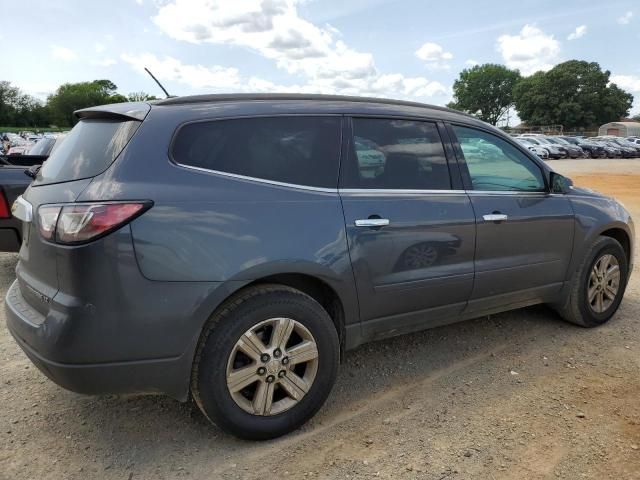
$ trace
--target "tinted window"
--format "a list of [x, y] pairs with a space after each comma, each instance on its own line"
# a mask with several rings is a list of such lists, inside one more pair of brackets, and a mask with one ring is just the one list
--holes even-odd
[[337, 184], [340, 137], [340, 117], [270, 117], [261, 118], [238, 119], [193, 123], [180, 128], [173, 147], [173, 158], [179, 164], [287, 183], [329, 188], [335, 188]]
[[353, 118], [353, 147], [350, 160], [345, 169], [341, 187], [350, 188], [393, 189], [451, 189], [450, 180], [444, 149], [435, 124], [426, 122], [384, 119]]
[[141, 123], [136, 121], [96, 120], [81, 120], [69, 133], [59, 147], [54, 149], [38, 174], [37, 183], [53, 183], [81, 179], [95, 176], [106, 170], [120, 153]]
[[545, 187], [542, 171], [532, 160], [514, 146], [497, 136], [478, 130], [457, 126], [453, 126], [463, 152], [473, 189], [491, 191], [543, 191]]

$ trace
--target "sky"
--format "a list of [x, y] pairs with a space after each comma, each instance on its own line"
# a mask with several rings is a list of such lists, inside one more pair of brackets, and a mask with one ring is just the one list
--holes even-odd
[[[462, 69], [481, 63], [500, 63], [528, 75], [571, 59], [595, 61], [611, 73], [611, 80], [635, 96], [632, 114], [640, 112], [640, 0], [437, 1], [429, 0], [109, 0], [65, 0], [49, 1], [21, 0], [11, 9], [4, 7], [0, 38], [4, 58], [0, 67], [0, 80], [8, 80], [26, 92], [43, 99], [63, 83], [108, 78], [116, 84], [120, 93], [142, 91], [159, 96], [163, 94], [142, 68], [147, 66], [173, 95], [230, 92], [296, 92], [363, 95], [405, 99], [440, 105], [451, 101], [453, 83]], [[12, 21], [10, 12], [22, 12]]]

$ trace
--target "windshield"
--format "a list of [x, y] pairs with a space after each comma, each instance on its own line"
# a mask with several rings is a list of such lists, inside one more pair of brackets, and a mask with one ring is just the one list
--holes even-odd
[[55, 183], [81, 179], [96, 176], [108, 168], [124, 148], [141, 123], [137, 121], [129, 121], [98, 119], [90, 119], [80, 121], [52, 153], [41, 169], [36, 180], [37, 184]]

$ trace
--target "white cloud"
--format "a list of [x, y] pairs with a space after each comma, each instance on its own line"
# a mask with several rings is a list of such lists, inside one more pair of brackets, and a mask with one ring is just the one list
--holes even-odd
[[375, 69], [372, 55], [349, 48], [343, 41], [338, 39], [334, 27], [321, 28], [298, 16], [297, 5], [300, 0], [249, 0], [234, 2], [219, 0], [174, 0], [160, 8], [153, 20], [161, 30], [173, 38], [193, 43], [209, 43], [226, 44], [247, 47], [276, 62], [277, 66], [291, 73], [300, 73], [310, 77], [319, 78], [341, 75], [347, 78], [362, 78], [374, 73]]
[[96, 53], [103, 53], [106, 49], [105, 45], [101, 43], [95, 43], [94, 48]]
[[627, 11], [626, 13], [618, 18], [617, 21], [619, 24], [624, 25], [629, 24], [631, 21], [633, 16], [633, 12], [631, 11]]
[[567, 40], [575, 40], [580, 38], [584, 36], [587, 32], [587, 27], [586, 25], [582, 25], [577, 27], [576, 28], [567, 38]]
[[187, 65], [172, 57], [166, 56], [162, 59], [148, 53], [140, 55], [122, 54], [121, 59], [143, 74], [147, 75], [143, 68], [148, 67], [158, 79], [172, 81], [188, 85], [193, 88], [200, 89], [209, 88], [221, 91], [236, 88], [241, 85], [241, 79], [238, 70], [232, 67], [227, 68], [219, 66], [206, 67], [201, 65]]
[[106, 58], [99, 60], [95, 60], [91, 62], [93, 65], [101, 67], [108, 67], [116, 64], [117, 62], [115, 59], [111, 58]]
[[427, 42], [420, 47], [415, 53], [418, 58], [426, 62], [428, 67], [437, 68], [448, 68], [446, 62], [452, 59], [453, 55], [449, 52], [444, 51], [443, 47], [438, 44], [431, 42]]
[[32, 83], [21, 83], [21, 90], [39, 99], [40, 100], [45, 101], [49, 95], [53, 94], [59, 86], [59, 84], [47, 82], [46, 80], [44, 81], [39, 81]]
[[497, 49], [501, 54], [506, 65], [510, 68], [516, 68], [520, 70], [522, 74], [529, 75], [541, 70], [545, 71], [551, 69], [557, 61], [560, 50], [560, 45], [558, 41], [553, 38], [553, 35], [547, 35], [536, 26], [527, 24], [522, 29], [518, 35], [503, 35], [498, 38], [497, 43]]
[[169, 56], [161, 58], [149, 53], [139, 55], [123, 54], [121, 59], [143, 74], [145, 65], [162, 81], [174, 81], [196, 90], [215, 92], [270, 92], [315, 93], [356, 95], [387, 96], [398, 98], [422, 98], [437, 95], [446, 95], [450, 92], [440, 83], [420, 77], [406, 77], [401, 74], [378, 75], [362, 79], [336, 78], [314, 78], [303, 84], [279, 85], [265, 79], [253, 76], [248, 77], [242, 76], [236, 68], [217, 65], [209, 66], [184, 64], [179, 60]]
[[626, 75], [612, 75], [610, 78], [611, 83], [615, 83], [616, 85], [624, 90], [634, 93], [640, 93], [640, 76]]
[[153, 72], [161, 79], [177, 81], [197, 89], [212, 89], [216, 91], [268, 91], [283, 90], [291, 92], [338, 93], [344, 94], [389, 96], [397, 98], [417, 98], [449, 93], [442, 84], [420, 77], [406, 77], [398, 73], [383, 74], [376, 69], [373, 54], [356, 50], [348, 46], [337, 29], [329, 24], [318, 26], [299, 16], [296, 6], [304, 0], [247, 0], [232, 2], [221, 0], [171, 0], [162, 4], [153, 20], [160, 30], [175, 39], [196, 44], [210, 43], [243, 47], [273, 61], [276, 66], [297, 78], [296, 83], [284, 86], [256, 77], [242, 78], [237, 69], [216, 65], [187, 65], [171, 57], [157, 58], [150, 54], [121, 56], [126, 63], [155, 64], [158, 71]]
[[77, 57], [76, 53], [72, 50], [68, 48], [56, 45], [51, 45], [51, 55], [53, 59], [65, 61], [66, 62], [75, 60]]
[[465, 61], [465, 65], [472, 67], [475, 66], [479, 65], [479, 63], [477, 60], [471, 59], [469, 59]]

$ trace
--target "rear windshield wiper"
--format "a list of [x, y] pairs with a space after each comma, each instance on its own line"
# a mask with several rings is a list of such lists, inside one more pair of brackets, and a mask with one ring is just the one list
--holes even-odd
[[25, 174], [30, 177], [34, 179], [35, 179], [38, 173], [42, 166], [43, 165], [35, 165], [25, 170], [24, 171]]

